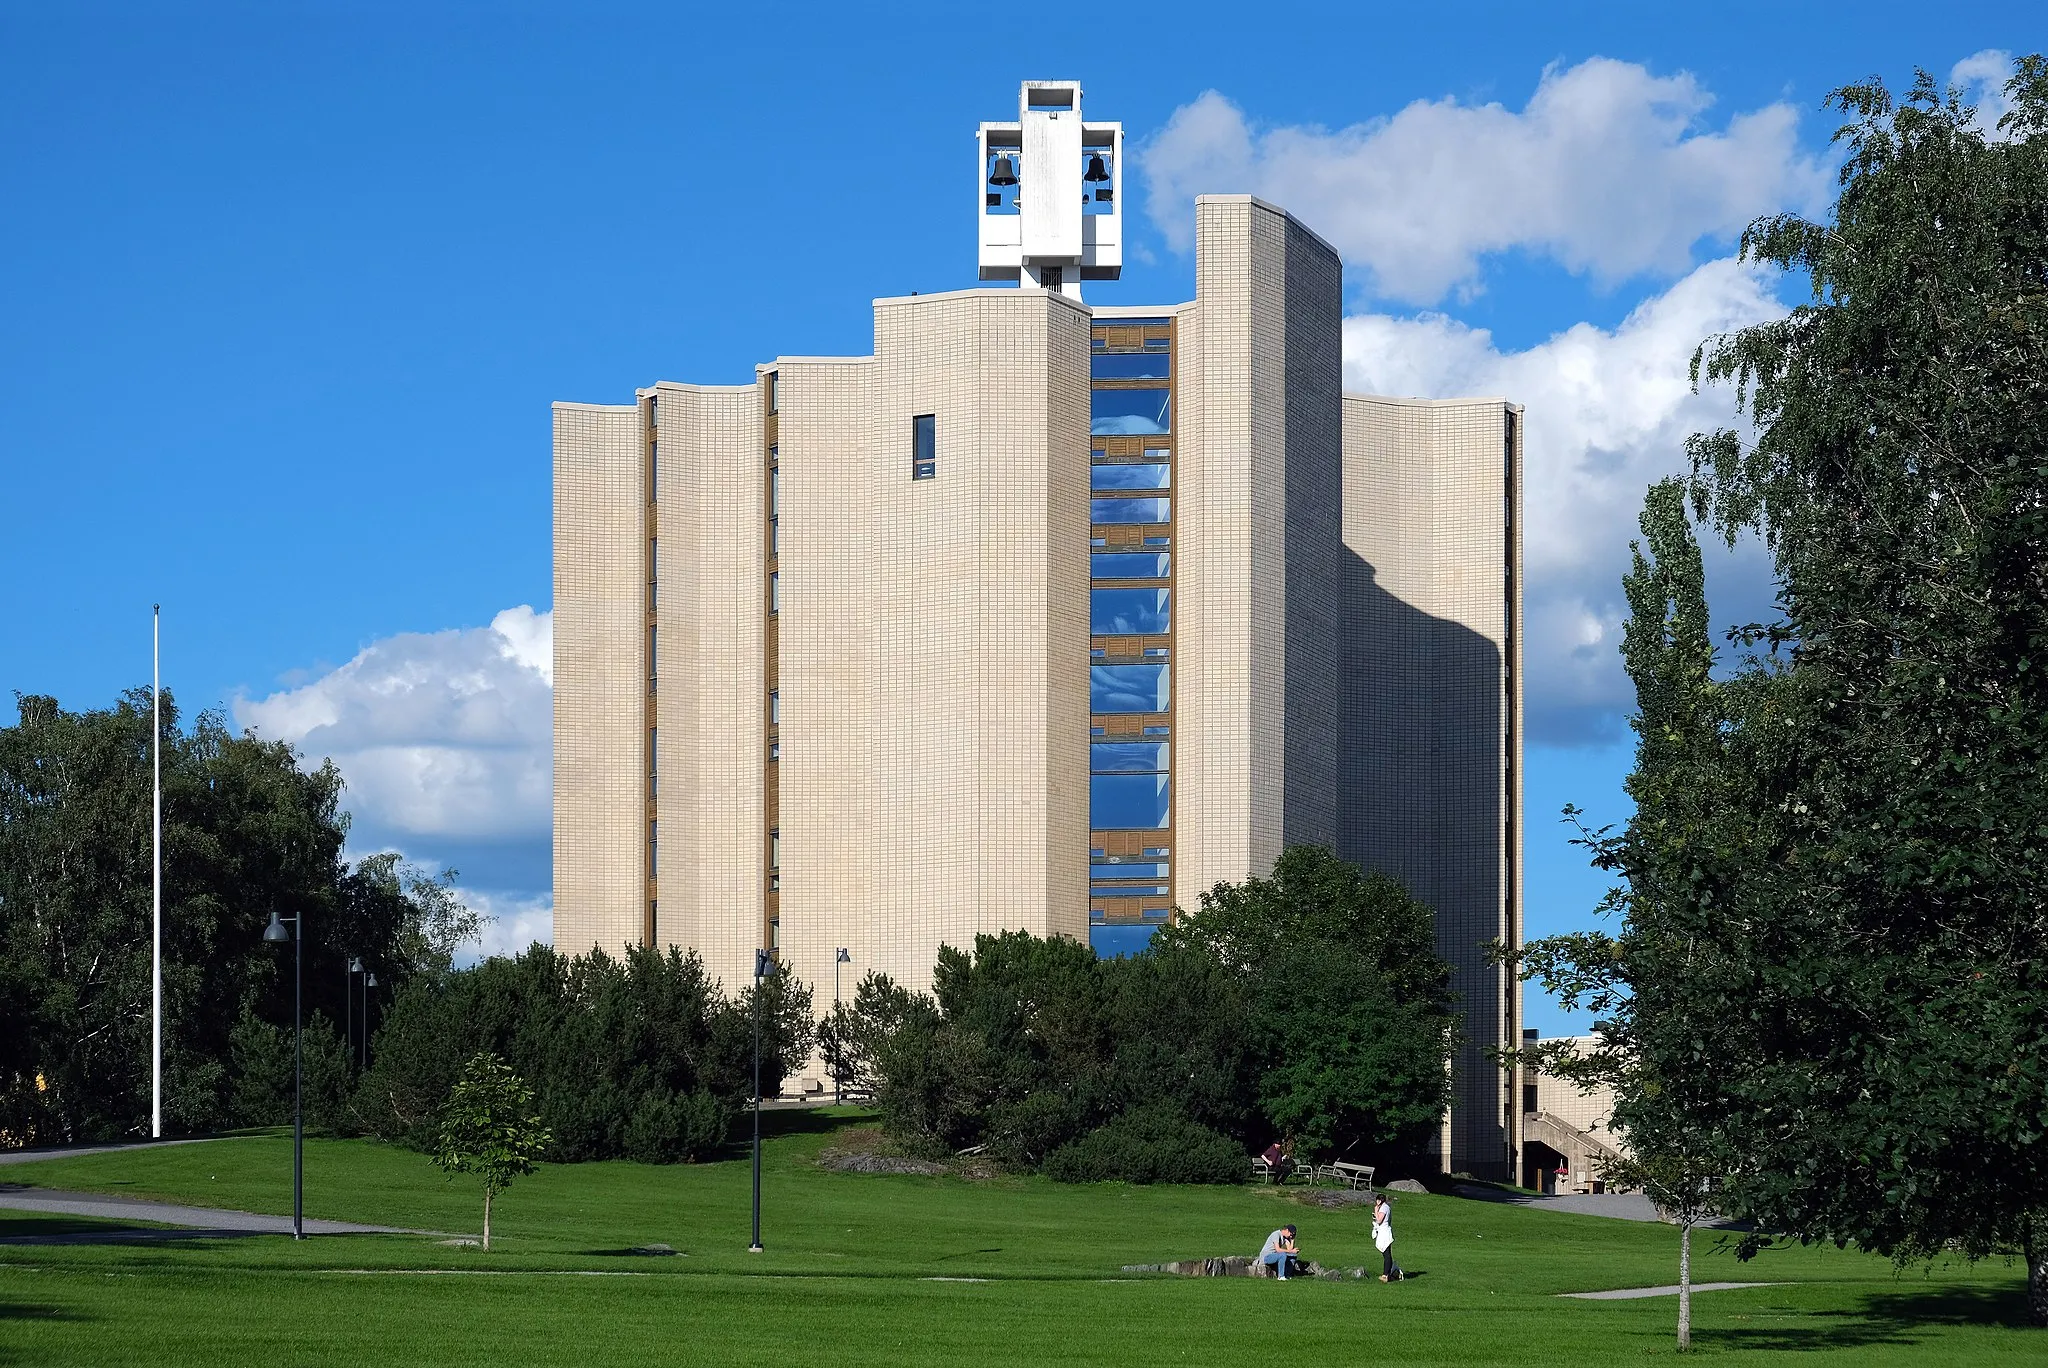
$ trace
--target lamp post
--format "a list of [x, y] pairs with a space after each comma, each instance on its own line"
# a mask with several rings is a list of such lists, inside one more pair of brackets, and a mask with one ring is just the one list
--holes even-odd
[[[294, 948], [294, 1044], [295, 1066], [294, 1095], [293, 1198], [293, 1232], [295, 1240], [303, 1239], [303, 1146], [301, 993], [302, 937], [299, 933], [301, 918], [282, 919], [274, 909], [270, 922], [263, 934], [265, 943], [280, 943], [290, 939]], [[289, 932], [284, 925], [285, 920], [294, 924]]]
[[374, 972], [365, 970], [363, 984], [363, 1011], [364, 1023], [362, 1029], [361, 1069], [368, 1070], [368, 1041], [370, 1028], [369, 1023], [368, 998], [369, 992], [377, 986], [377, 980]]
[[[840, 966], [851, 961], [848, 948], [841, 947], [836, 950], [834, 999], [835, 1017], [840, 1004]], [[843, 1105], [843, 1081], [841, 1070], [835, 1061], [834, 1073], [835, 1093], [835, 1105]]]
[[762, 1253], [760, 1203], [761, 1187], [760, 1120], [762, 1103], [760, 1062], [761, 1044], [760, 1001], [766, 977], [773, 971], [773, 958], [766, 949], [757, 949], [754, 974], [755, 982], [753, 998], [754, 1057], [754, 1103], [752, 1169], [752, 1240], [748, 1252]]
[[363, 967], [360, 958], [351, 956], [348, 960], [345, 973], [345, 1037], [353, 1059], [356, 1055], [356, 1041], [353, 1023], [353, 1012], [356, 988], [356, 976], [361, 973]]

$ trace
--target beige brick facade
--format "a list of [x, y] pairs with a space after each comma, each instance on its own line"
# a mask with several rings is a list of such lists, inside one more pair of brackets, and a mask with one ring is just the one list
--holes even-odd
[[655, 474], [657, 597], [655, 693], [657, 857], [656, 943], [695, 949], [730, 992], [743, 987], [751, 976], [766, 876], [760, 855], [765, 843], [763, 738], [766, 724], [764, 506], [762, 400], [757, 386], [704, 387], [663, 383], [650, 391], [658, 416]]
[[[997, 288], [876, 301], [872, 357], [779, 359], [742, 387], [655, 386], [658, 443], [645, 442], [643, 408], [556, 408], [557, 603], [556, 941], [564, 950], [637, 939], [650, 890], [656, 940], [695, 948], [730, 991], [743, 985], [769, 919], [784, 963], [829, 1010], [837, 950], [848, 949], [844, 990], [875, 969], [914, 989], [928, 987], [938, 947], [1004, 929], [1089, 937], [1091, 537], [1133, 548], [1136, 528], [1091, 526], [1091, 448], [1111, 444], [1102, 461], [1171, 460], [1170, 523], [1141, 529], [1171, 542], [1171, 630], [1145, 639], [1171, 667], [1170, 720], [1171, 832], [1112, 831], [1111, 858], [1170, 842], [1172, 892], [1186, 910], [1213, 884], [1266, 873], [1285, 845], [1315, 841], [1400, 876], [1436, 909], [1467, 1020], [1445, 1153], [1450, 1166], [1507, 1178], [1514, 1101], [1478, 1050], [1519, 1038], [1515, 986], [1477, 950], [1479, 940], [1519, 935], [1519, 532], [1515, 410], [1499, 401], [1416, 404], [1341, 395], [1341, 266], [1333, 249], [1285, 212], [1242, 195], [1197, 203], [1197, 296], [1123, 330], [1172, 348], [1171, 432], [1090, 440], [1091, 322], [1117, 328], [1058, 290]], [[931, 478], [913, 478], [913, 422], [926, 414], [935, 426]], [[657, 571], [653, 703], [647, 707], [646, 567]], [[1158, 370], [1100, 381], [1164, 395]], [[655, 880], [647, 883], [645, 818], [659, 822]], [[646, 722], [655, 724], [656, 792], [647, 793]]]
[[554, 405], [554, 661], [555, 765], [553, 837], [554, 945], [571, 954], [601, 947], [612, 953], [642, 940], [647, 869], [644, 825], [646, 622], [645, 549], [647, 476], [640, 413], [636, 406]]
[[1521, 704], [1519, 619], [1521, 585], [1519, 408], [1500, 400], [1415, 401], [1347, 395], [1344, 399], [1343, 529], [1350, 560], [1343, 771], [1346, 856], [1394, 874], [1437, 912], [1438, 949], [1452, 965], [1466, 1040], [1455, 1061], [1453, 1114], [1446, 1127], [1450, 1168], [1495, 1176], [1513, 1143], [1520, 1103], [1484, 1050], [1519, 1042], [1519, 986], [1482, 948], [1490, 940], [1520, 944]]

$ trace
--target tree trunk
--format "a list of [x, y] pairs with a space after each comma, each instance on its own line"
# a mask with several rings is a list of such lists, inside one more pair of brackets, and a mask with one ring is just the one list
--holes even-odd
[[1681, 1224], [1681, 1237], [1679, 1283], [1679, 1302], [1677, 1332], [1677, 1347], [1680, 1352], [1690, 1351], [1691, 1314], [1690, 1299], [1690, 1235], [1692, 1226], [1689, 1221]]
[[2048, 1215], [2036, 1215], [2025, 1223], [2024, 1253], [2028, 1278], [2028, 1308], [2030, 1325], [2039, 1328], [2048, 1328]]
[[490, 1247], [490, 1218], [492, 1199], [493, 1194], [487, 1187], [484, 1194], [484, 1211], [482, 1241], [483, 1250], [488, 1251]]

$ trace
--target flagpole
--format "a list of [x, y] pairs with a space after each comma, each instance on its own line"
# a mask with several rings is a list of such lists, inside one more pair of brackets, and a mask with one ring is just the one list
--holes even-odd
[[162, 1062], [162, 826], [160, 688], [160, 605], [153, 605], [152, 660], [153, 854], [152, 1045], [152, 1138], [160, 1138], [162, 1134], [161, 1086]]

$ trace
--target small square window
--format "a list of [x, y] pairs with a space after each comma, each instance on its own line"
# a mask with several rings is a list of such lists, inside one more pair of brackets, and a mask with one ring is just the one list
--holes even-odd
[[925, 414], [913, 417], [912, 432], [912, 479], [919, 480], [935, 478], [936, 462], [935, 415]]

